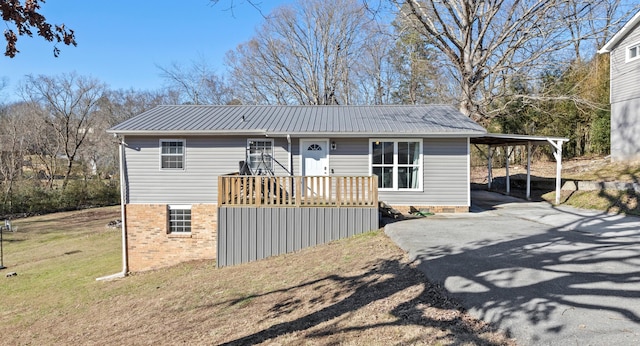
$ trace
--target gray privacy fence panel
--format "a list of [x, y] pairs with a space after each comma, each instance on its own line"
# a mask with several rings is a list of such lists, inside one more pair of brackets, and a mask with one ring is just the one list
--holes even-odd
[[320, 208], [316, 207], [266, 208], [244, 207], [219, 207], [218, 214], [217, 266], [219, 267], [240, 264], [294, 251], [362, 233], [379, 228], [377, 208]]

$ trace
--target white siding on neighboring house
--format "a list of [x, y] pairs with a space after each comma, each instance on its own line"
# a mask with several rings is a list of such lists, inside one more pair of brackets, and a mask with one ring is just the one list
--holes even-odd
[[610, 53], [611, 73], [611, 152], [612, 160], [636, 159], [640, 157], [640, 58], [629, 61], [627, 56], [629, 47], [640, 44], [640, 25], [636, 25], [627, 36], [620, 41]]
[[636, 59], [631, 61], [627, 61], [627, 51], [629, 46], [640, 44], [640, 26], [637, 26], [628, 36], [621, 40], [615, 48], [610, 52], [611, 72], [611, 103], [624, 102], [636, 98], [640, 98], [640, 59]]
[[640, 97], [637, 98], [611, 104], [611, 155], [613, 161], [640, 159]]

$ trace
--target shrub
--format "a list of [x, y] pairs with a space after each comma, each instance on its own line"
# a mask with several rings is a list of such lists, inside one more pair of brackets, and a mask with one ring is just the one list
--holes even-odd
[[115, 205], [120, 202], [119, 186], [118, 181], [111, 180], [105, 181], [98, 179], [92, 179], [88, 180], [74, 180], [70, 181], [65, 189], [59, 188], [46, 188], [41, 186], [39, 182], [29, 181], [23, 181], [15, 185], [10, 194], [4, 194], [0, 203], [0, 216], [5, 217], [18, 214], [32, 215], [101, 206]]

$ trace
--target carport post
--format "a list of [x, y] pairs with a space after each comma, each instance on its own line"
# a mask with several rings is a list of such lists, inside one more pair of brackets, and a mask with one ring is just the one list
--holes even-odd
[[506, 161], [505, 166], [506, 172], [506, 194], [510, 196], [510, 180], [509, 165], [510, 157], [513, 152], [513, 148], [509, 147], [511, 146], [506, 146]]
[[531, 179], [531, 167], [530, 169], [531, 163], [531, 143], [529, 140], [527, 143], [527, 169], [526, 190], [526, 199], [530, 201], [530, 193], [531, 187], [530, 189]]
[[487, 157], [488, 161], [488, 190], [491, 190], [492, 180], [492, 158], [493, 154], [492, 153], [492, 149], [491, 145], [488, 145], [488, 153]]
[[555, 204], [560, 204], [561, 182], [562, 157], [562, 141], [558, 140], [557, 142], [552, 141], [554, 140], [547, 139], [548, 141], [553, 147], [555, 149], [553, 154], [556, 161], [556, 195]]

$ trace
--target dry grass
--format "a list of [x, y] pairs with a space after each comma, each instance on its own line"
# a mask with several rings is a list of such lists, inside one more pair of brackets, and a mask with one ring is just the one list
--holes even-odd
[[640, 162], [611, 162], [607, 159], [602, 158], [594, 159], [584, 160], [571, 160], [570, 164], [574, 162], [584, 162], [580, 165], [573, 165], [564, 170], [563, 178], [586, 181], [611, 181], [636, 183], [640, 182]]
[[162, 270], [138, 274], [110, 282], [96, 282], [95, 277], [119, 271], [120, 234], [118, 230], [105, 228], [106, 223], [118, 216], [117, 209], [104, 208], [27, 219], [16, 222], [20, 227], [18, 233], [6, 235], [9, 241], [5, 243], [7, 271], [16, 271], [18, 276], [0, 279], [0, 344], [217, 344], [240, 345], [252, 344], [428, 345], [491, 345], [512, 344], [511, 340], [461, 311], [457, 303], [448, 299], [441, 288], [430, 284], [406, 259], [404, 254], [381, 232], [374, 232], [321, 246], [248, 264], [218, 270], [213, 262], [192, 262]]
[[[639, 198], [638, 194], [633, 191], [602, 190], [600, 191], [562, 191], [561, 204], [582, 208], [600, 210], [610, 213], [622, 213], [630, 215], [636, 215], [640, 216], [640, 206], [638, 202]], [[551, 203], [555, 201], [555, 192], [548, 192], [541, 197]]]

